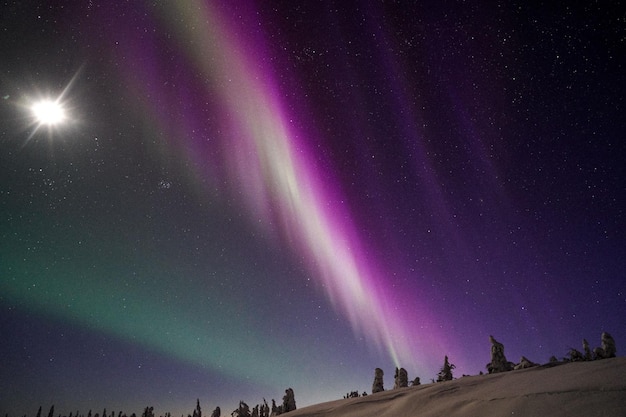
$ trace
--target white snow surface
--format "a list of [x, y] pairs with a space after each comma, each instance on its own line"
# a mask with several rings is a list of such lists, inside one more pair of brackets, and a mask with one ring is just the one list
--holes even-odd
[[547, 417], [563, 416], [572, 417], [626, 417], [626, 356], [589, 362], [564, 363], [553, 366], [546, 365], [527, 369], [487, 375], [467, 376], [448, 382], [424, 384], [419, 386], [385, 391], [367, 396], [333, 401], [310, 406], [284, 414], [289, 417], [471, 417], [498, 417], [509, 416], [532, 417], [536, 416]]

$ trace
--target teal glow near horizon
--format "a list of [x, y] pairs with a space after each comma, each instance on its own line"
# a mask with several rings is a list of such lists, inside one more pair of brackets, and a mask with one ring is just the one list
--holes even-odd
[[[189, 279], [189, 269], [168, 261], [149, 261], [152, 257], [151, 253], [139, 254], [132, 268], [141, 271], [138, 275], [129, 270], [130, 265], [117, 255], [127, 249], [127, 242], [98, 242], [116, 248], [112, 254], [100, 259], [94, 258], [92, 248], [77, 247], [76, 242], [82, 238], [77, 234], [74, 241], [66, 239], [58, 242], [57, 250], [74, 254], [63, 260], [56, 254], [41, 253], [23, 248], [12, 248], [13, 256], [7, 257], [2, 269], [4, 274], [14, 276], [9, 280], [0, 280], [0, 290], [11, 302], [43, 315], [74, 322], [92, 330], [111, 335], [188, 364], [204, 366], [231, 377], [256, 379], [257, 383], [279, 386], [282, 380], [273, 372], [287, 363], [296, 363], [297, 357], [284, 356], [277, 361], [276, 346], [263, 342], [268, 336], [259, 333], [250, 325], [248, 315], [229, 295], [210, 290], [201, 295], [185, 289], [185, 280], [179, 281], [176, 289], [170, 288], [177, 283], [171, 280], [177, 276]], [[208, 303], [207, 298], [217, 300]], [[249, 354], [252, 346], [255, 354]]]

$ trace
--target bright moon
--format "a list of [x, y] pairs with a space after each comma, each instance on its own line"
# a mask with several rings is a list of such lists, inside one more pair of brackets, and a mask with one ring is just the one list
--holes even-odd
[[49, 100], [42, 100], [32, 105], [32, 109], [33, 113], [37, 120], [42, 125], [55, 125], [63, 122], [66, 118], [66, 113], [60, 102]]

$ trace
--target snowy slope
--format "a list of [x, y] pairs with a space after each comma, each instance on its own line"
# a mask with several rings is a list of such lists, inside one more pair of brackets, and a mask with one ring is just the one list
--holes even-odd
[[550, 367], [546, 366], [497, 374], [465, 377], [452, 381], [386, 391], [362, 397], [334, 401], [306, 407], [286, 414], [290, 417], [453, 417], [551, 416], [586, 417], [599, 416], [614, 417], [626, 417], [626, 358], [620, 357], [601, 361], [568, 363]]

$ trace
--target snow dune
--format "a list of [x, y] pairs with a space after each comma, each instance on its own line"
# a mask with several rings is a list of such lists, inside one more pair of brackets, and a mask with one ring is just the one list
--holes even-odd
[[463, 377], [452, 381], [386, 391], [362, 397], [332, 401], [299, 409], [283, 415], [291, 417], [490, 417], [516, 416], [531, 417], [535, 416], [548, 417], [560, 416], [575, 417], [626, 417], [626, 356], [590, 362], [565, 363], [554, 366], [546, 365], [539, 367], [496, 374]]

